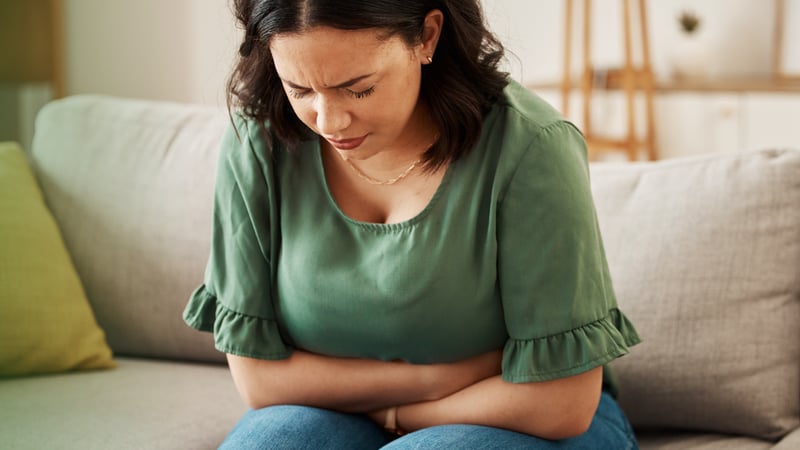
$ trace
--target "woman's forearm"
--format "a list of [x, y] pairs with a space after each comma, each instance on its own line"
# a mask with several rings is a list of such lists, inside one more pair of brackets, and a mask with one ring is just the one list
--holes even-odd
[[253, 409], [280, 404], [295, 404], [321, 407], [347, 412], [365, 412], [394, 405], [435, 400], [441, 398], [478, 381], [500, 373], [500, 351], [485, 354], [471, 359], [450, 364], [416, 365], [403, 362], [387, 362], [365, 359], [327, 357], [297, 350], [290, 357], [284, 360], [271, 361], [228, 355], [229, 366], [238, 391], [247, 404]]
[[587, 430], [599, 403], [602, 380], [602, 368], [596, 368], [580, 375], [547, 382], [515, 384], [504, 382], [499, 375], [486, 379], [442, 399], [397, 407], [397, 425], [406, 432], [437, 425], [461, 423], [491, 426], [508, 429], [548, 439], [561, 439], [578, 435]]

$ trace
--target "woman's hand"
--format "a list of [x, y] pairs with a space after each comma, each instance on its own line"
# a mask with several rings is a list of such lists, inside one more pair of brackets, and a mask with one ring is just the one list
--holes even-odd
[[[495, 350], [468, 359], [446, 364], [438, 364], [429, 366], [431, 378], [428, 382], [431, 388], [429, 401], [439, 400], [483, 380], [501, 374], [502, 350]], [[381, 426], [385, 426], [388, 412], [393, 408], [397, 411], [397, 406], [390, 406], [367, 412], [368, 417], [377, 424]]]
[[367, 415], [370, 419], [377, 424], [383, 426], [385, 422], [387, 413], [391, 407], [389, 408], [383, 408], [369, 412], [368, 411]]
[[368, 417], [375, 423], [381, 427], [385, 427], [387, 415], [389, 410], [397, 407], [389, 407], [387, 408], [383, 408], [366, 413]]

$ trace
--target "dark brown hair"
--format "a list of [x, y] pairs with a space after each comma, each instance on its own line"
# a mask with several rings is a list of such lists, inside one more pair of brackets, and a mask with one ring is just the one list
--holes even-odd
[[228, 84], [228, 109], [237, 108], [245, 116], [264, 126], [268, 123], [274, 136], [290, 149], [314, 136], [294, 113], [276, 72], [269, 47], [271, 37], [281, 33], [301, 32], [316, 26], [326, 26], [347, 30], [372, 28], [385, 31], [387, 37], [398, 36], [410, 46], [421, 43], [425, 16], [436, 8], [444, 14], [444, 21], [433, 63], [425, 66], [422, 72], [421, 91], [440, 130], [440, 139], [425, 155], [427, 169], [433, 169], [449, 161], [457, 159], [475, 146], [480, 136], [483, 119], [490, 106], [498, 99], [507, 83], [507, 74], [499, 71], [498, 66], [504, 55], [504, 47], [486, 27], [479, 0], [233, 0], [236, 18], [244, 29], [244, 38], [239, 49], [239, 56]]

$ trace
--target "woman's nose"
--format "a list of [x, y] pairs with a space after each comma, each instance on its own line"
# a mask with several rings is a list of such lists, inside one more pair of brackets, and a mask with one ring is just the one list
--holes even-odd
[[318, 131], [323, 135], [332, 136], [337, 136], [339, 132], [345, 129], [350, 125], [351, 119], [350, 113], [338, 102], [334, 99], [326, 98], [320, 95], [317, 99], [316, 104], [316, 123]]

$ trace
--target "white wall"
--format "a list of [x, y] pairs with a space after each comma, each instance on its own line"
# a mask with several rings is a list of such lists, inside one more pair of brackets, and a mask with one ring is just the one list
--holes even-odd
[[191, 40], [192, 44], [191, 63], [189, 75], [192, 81], [192, 98], [193, 102], [215, 105], [225, 105], [225, 84], [234, 60], [241, 36], [228, 5], [228, 0], [187, 0], [192, 3]]
[[[224, 104], [224, 85], [235, 51], [239, 35], [228, 8], [229, 0], [64, 0], [66, 40], [66, 85], [68, 94], [97, 93], [218, 105]], [[703, 18], [702, 32], [709, 50], [708, 72], [712, 75], [767, 75], [772, 68], [773, 0], [647, 0], [654, 65], [657, 75], [664, 77], [669, 69], [669, 56], [678, 34], [676, 15], [684, 9], [692, 9]], [[561, 77], [564, 16], [564, 0], [482, 0], [491, 26], [514, 55], [509, 55], [508, 67], [514, 77], [524, 82], [553, 81]], [[622, 60], [621, 0], [594, 0], [593, 54], [596, 66], [619, 66]], [[800, 41], [800, 0], [788, 0], [787, 42]], [[786, 66], [800, 72], [800, 45], [793, 44], [785, 50]], [[581, 0], [574, 0], [576, 5], [576, 30], [580, 29], [578, 18]], [[579, 56], [580, 50], [576, 44], [573, 54]]]
[[[692, 10], [701, 17], [700, 37], [704, 43], [708, 54], [707, 73], [711, 76], [767, 76], [771, 74], [775, 15], [774, 0], [647, 0], [647, 8], [653, 65], [657, 76], [663, 78], [668, 76], [670, 71], [670, 59], [680, 34], [677, 18], [681, 11]], [[515, 78], [528, 82], [554, 81], [561, 76], [563, 63], [565, 10], [563, 0], [483, 0], [490, 25], [506, 44], [508, 48], [522, 60], [521, 65], [512, 58], [509, 67]], [[592, 18], [593, 58], [596, 67], [619, 66], [623, 60], [622, 19], [622, 0], [593, 0]], [[785, 27], [786, 33], [784, 58], [788, 67], [796, 70], [800, 65], [800, 14], [800, 0], [787, 0]], [[581, 53], [580, 44], [582, 1], [574, 0], [575, 8], [573, 25], [575, 68]]]
[[786, 8], [784, 22], [784, 46], [783, 53], [784, 67], [785, 71], [795, 76], [800, 77], [800, 0], [785, 0], [785, 6]]
[[234, 53], [237, 31], [225, 0], [64, 0], [65, 32], [66, 94], [99, 93], [128, 97], [224, 105], [224, 85]]

